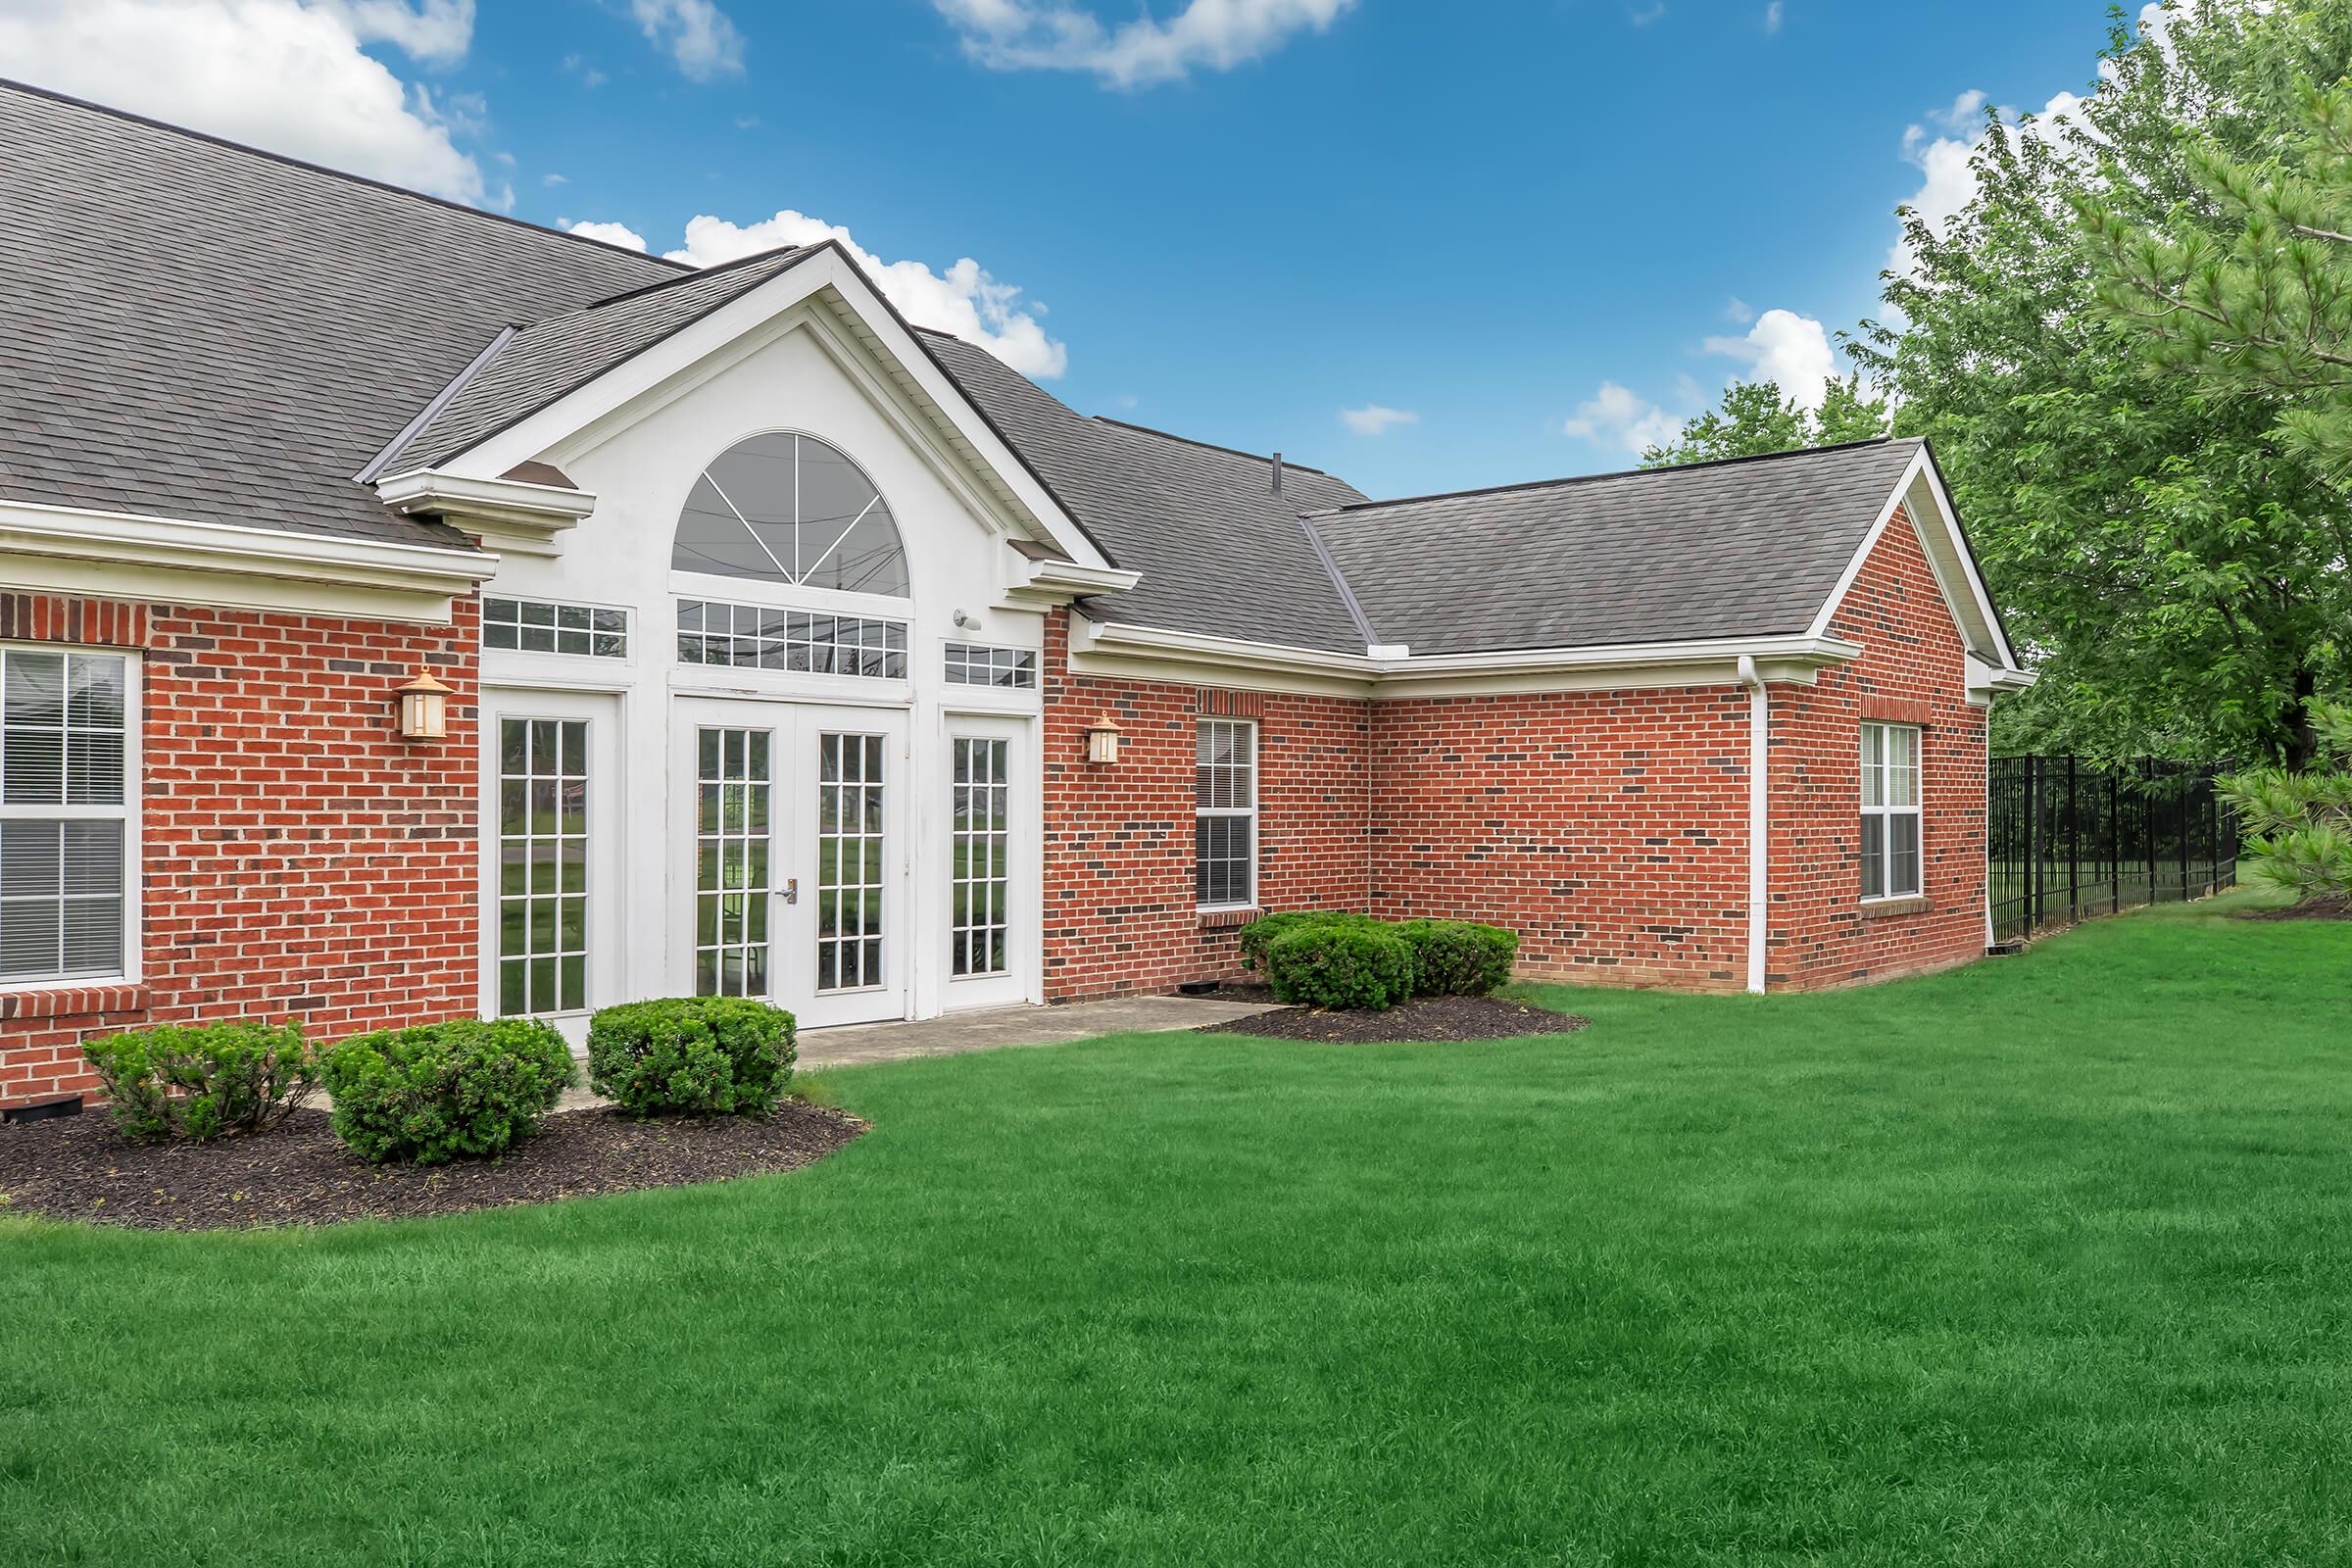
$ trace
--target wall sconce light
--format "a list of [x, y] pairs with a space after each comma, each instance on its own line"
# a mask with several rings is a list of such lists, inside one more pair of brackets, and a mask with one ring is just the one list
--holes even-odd
[[1109, 714], [1102, 714], [1085, 730], [1087, 761], [1091, 764], [1114, 765], [1119, 761], [1122, 732]]
[[399, 732], [404, 738], [412, 740], [439, 740], [447, 737], [447, 700], [453, 689], [440, 681], [427, 669], [421, 669], [416, 678], [396, 689]]

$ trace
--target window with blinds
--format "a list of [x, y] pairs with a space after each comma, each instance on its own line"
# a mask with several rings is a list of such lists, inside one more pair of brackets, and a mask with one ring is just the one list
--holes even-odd
[[129, 823], [135, 792], [128, 783], [130, 661], [122, 654], [11, 647], [0, 651], [0, 984], [47, 983], [125, 974]]

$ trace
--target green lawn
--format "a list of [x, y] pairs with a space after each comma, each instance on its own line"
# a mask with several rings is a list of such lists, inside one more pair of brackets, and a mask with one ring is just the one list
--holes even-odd
[[1877, 991], [1764, 1001], [1550, 992], [1595, 1020], [1583, 1036], [1471, 1047], [1322, 1047], [1158, 1035], [836, 1072], [824, 1084], [878, 1130], [812, 1171], [729, 1185], [390, 1227], [167, 1238], [0, 1220], [0, 1562], [741, 1563], [2322, 1563], [2352, 1557], [2352, 925], [2230, 923], [2200, 905], [2098, 922], [2019, 957]]

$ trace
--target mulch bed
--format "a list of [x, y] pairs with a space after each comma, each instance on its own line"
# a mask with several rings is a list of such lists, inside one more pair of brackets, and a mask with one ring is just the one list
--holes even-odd
[[635, 1121], [600, 1108], [551, 1114], [536, 1135], [496, 1160], [462, 1160], [431, 1167], [368, 1164], [332, 1136], [325, 1113], [305, 1109], [265, 1133], [207, 1144], [130, 1145], [120, 1138], [104, 1110], [0, 1129], [0, 1211], [154, 1229], [220, 1229], [424, 1216], [673, 1186], [796, 1169], [842, 1148], [867, 1129], [867, 1123], [837, 1109], [788, 1100], [774, 1116]]
[[[1487, 1040], [1574, 1033], [1588, 1026], [1588, 1018], [1495, 997], [1433, 997], [1413, 999], [1384, 1011], [1352, 1010], [1320, 1011], [1301, 1007], [1284, 1007], [1201, 1028], [1199, 1033], [1237, 1033], [1271, 1039], [1348, 1043], [1446, 1042]], [[1255, 987], [1226, 987], [1217, 994], [1227, 1000], [1262, 1000]]]
[[2234, 911], [2234, 918], [2250, 920], [2282, 921], [2297, 920], [2352, 920], [2352, 903], [2336, 902], [2315, 902], [2280, 907], [2252, 908]]

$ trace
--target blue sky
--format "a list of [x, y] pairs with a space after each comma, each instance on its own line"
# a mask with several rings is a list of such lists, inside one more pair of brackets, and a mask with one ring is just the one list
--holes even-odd
[[2100, 0], [1494, 0], [1448, 5], [1393, 0], [891, 0], [773, 6], [722, 0], [0, 0], [0, 73], [555, 223], [617, 224], [656, 250], [710, 259], [837, 224], [888, 269], [883, 282], [911, 316], [984, 334], [1073, 406], [1335, 469], [1374, 494], [1403, 494], [1625, 466], [1640, 439], [1762, 365], [1818, 386], [1824, 338], [1872, 311], [1903, 200], [1960, 200], [1971, 98], [2033, 111], [2088, 83], [2106, 24]]

